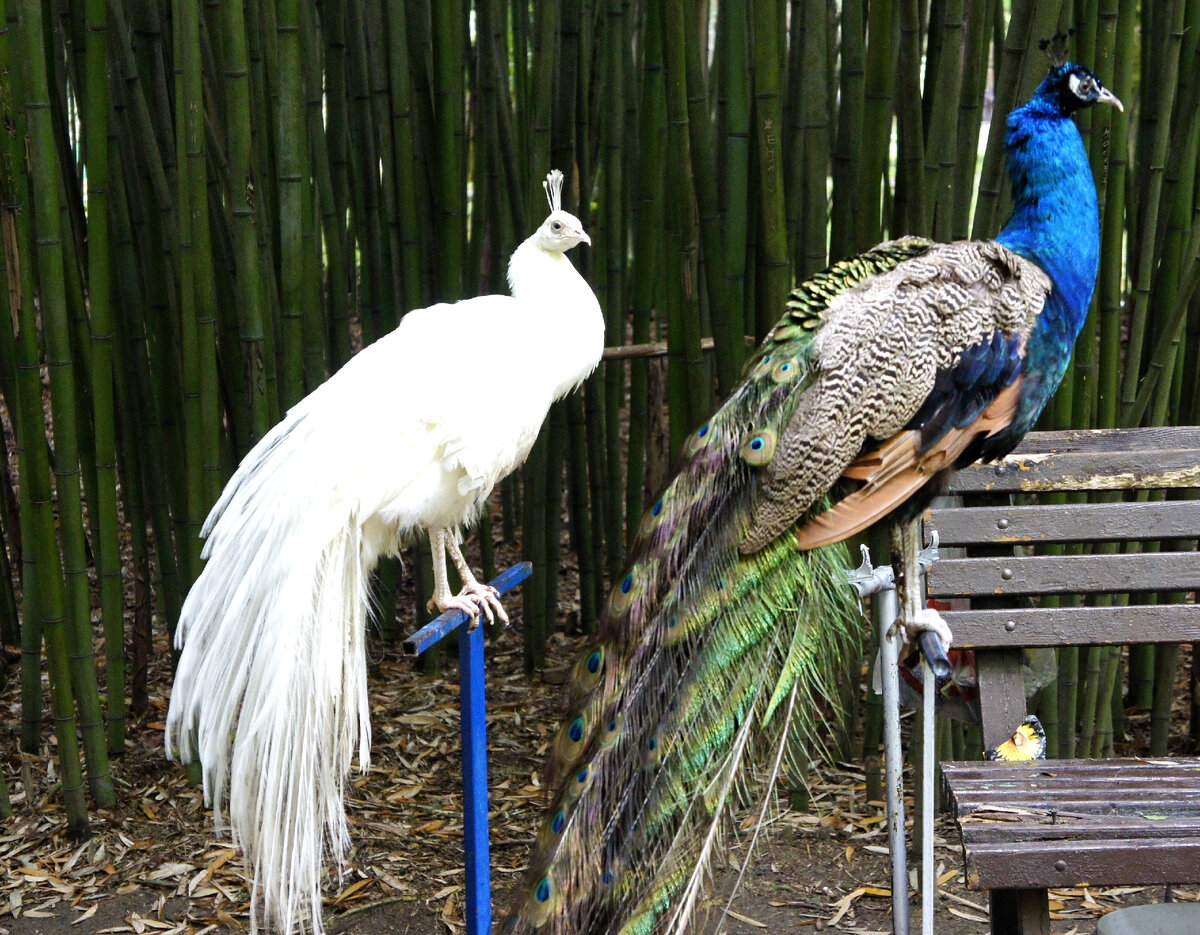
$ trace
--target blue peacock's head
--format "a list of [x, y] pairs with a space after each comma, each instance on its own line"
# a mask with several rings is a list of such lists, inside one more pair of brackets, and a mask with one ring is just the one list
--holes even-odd
[[1099, 103], [1111, 104], [1123, 112], [1123, 104], [1112, 92], [1103, 87], [1096, 75], [1085, 67], [1070, 62], [1066, 62], [1052, 68], [1036, 92], [1034, 98], [1055, 109], [1062, 117], [1068, 117], [1078, 110]]

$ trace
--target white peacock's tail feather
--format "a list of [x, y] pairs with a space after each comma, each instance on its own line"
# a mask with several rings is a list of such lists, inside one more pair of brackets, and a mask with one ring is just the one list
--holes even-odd
[[253, 877], [251, 931], [258, 930], [257, 902], [261, 896], [268, 925], [286, 933], [302, 927], [322, 933], [320, 895], [323, 859], [327, 852], [341, 865], [350, 842], [343, 809], [344, 779], [356, 754], [360, 769], [367, 769], [370, 743], [364, 648], [367, 580], [359, 523], [341, 522], [330, 536], [316, 535], [295, 509], [287, 510], [286, 462], [304, 442], [303, 420], [287, 420], [265, 438], [247, 458], [209, 519], [208, 564], [189, 594], [181, 614], [176, 642], [185, 646], [176, 675], [166, 727], [167, 754], [203, 764], [205, 799], [212, 804], [218, 825], [227, 802], [234, 842], [244, 850]]

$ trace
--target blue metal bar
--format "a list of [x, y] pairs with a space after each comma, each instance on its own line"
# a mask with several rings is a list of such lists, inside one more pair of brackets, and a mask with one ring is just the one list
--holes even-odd
[[[464, 843], [466, 883], [466, 922], [468, 935], [490, 935], [492, 922], [490, 883], [484, 638], [483, 627], [464, 628], [459, 637], [461, 728], [462, 744]], [[463, 610], [445, 612], [402, 643], [405, 653], [416, 655], [427, 650], [445, 635], [469, 622], [471, 618]], [[530, 576], [533, 566], [527, 561], [506, 570], [490, 583], [502, 595]]]
[[464, 844], [466, 880], [466, 910], [467, 928], [470, 935], [487, 935], [491, 932], [490, 861], [488, 811], [487, 748], [485, 708], [485, 669], [483, 628], [478, 626], [460, 633], [459, 640], [463, 791]]
[[[420, 655], [450, 632], [469, 621], [469, 616], [463, 611], [447, 611], [420, 629], [402, 643], [404, 653], [410, 655]], [[528, 562], [521, 562], [500, 573], [490, 584], [502, 595], [532, 575], [532, 565]]]

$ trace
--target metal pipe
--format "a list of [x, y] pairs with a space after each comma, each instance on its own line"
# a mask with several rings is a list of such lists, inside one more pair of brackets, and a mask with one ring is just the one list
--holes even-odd
[[922, 655], [922, 694], [923, 706], [922, 785], [920, 808], [922, 855], [921, 890], [922, 904], [922, 935], [934, 935], [934, 898], [937, 886], [934, 862], [934, 773], [936, 768], [935, 705], [937, 690], [936, 678], [928, 658]]
[[905, 818], [903, 798], [903, 756], [899, 719], [898, 635], [891, 632], [898, 613], [898, 604], [895, 588], [879, 593], [880, 610], [879, 637], [884, 702], [885, 770], [888, 837], [892, 869], [893, 932], [897, 935], [909, 935], [909, 907], [907, 893], [907, 869], [905, 839]]

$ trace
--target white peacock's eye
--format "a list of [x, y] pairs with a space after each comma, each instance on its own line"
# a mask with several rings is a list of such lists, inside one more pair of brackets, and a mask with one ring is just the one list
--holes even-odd
[[558, 221], [554, 221], [551, 225], [551, 229], [556, 233], [562, 232], [563, 227], [562, 223]]

